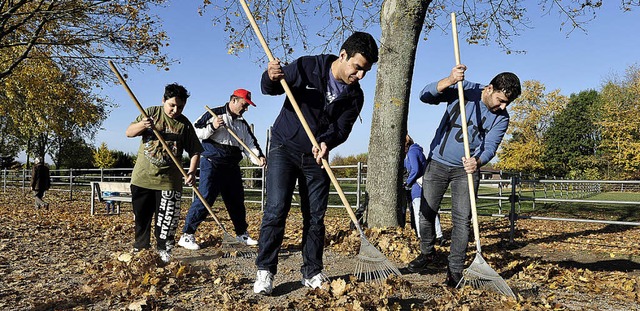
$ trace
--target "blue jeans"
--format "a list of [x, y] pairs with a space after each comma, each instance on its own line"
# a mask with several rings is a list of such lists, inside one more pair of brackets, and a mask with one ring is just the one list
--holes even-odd
[[[242, 235], [247, 231], [248, 225], [246, 221], [246, 209], [244, 203], [244, 190], [240, 168], [237, 161], [230, 161], [222, 157], [208, 156], [202, 156], [200, 163], [200, 179], [198, 189], [211, 207], [216, 200], [218, 195], [221, 194], [227, 210], [234, 227], [236, 235]], [[205, 206], [200, 199], [196, 196], [187, 214], [183, 229], [183, 233], [194, 234], [201, 223], [206, 219], [208, 212]]]
[[[435, 229], [435, 219], [443, 197], [450, 184], [451, 187], [451, 197], [452, 206], [451, 210], [452, 224], [451, 245], [448, 260], [450, 272], [462, 272], [464, 265], [469, 237], [471, 212], [467, 174], [463, 167], [453, 167], [431, 160], [427, 165], [423, 181], [423, 195], [420, 210], [420, 230], [421, 234], [420, 243], [421, 253], [427, 255], [435, 253], [434, 245], [436, 240]], [[476, 193], [479, 185], [479, 173], [475, 172], [473, 176]]]
[[297, 180], [299, 188], [301, 210], [303, 218], [302, 249], [303, 263], [301, 270], [304, 278], [310, 278], [321, 272], [323, 268], [323, 252], [325, 232], [324, 218], [327, 207], [329, 190], [329, 179], [327, 173], [316, 162], [313, 156], [290, 150], [284, 145], [274, 143], [269, 152], [269, 160], [266, 179], [267, 195], [259, 238], [259, 249], [256, 264], [258, 270], [269, 270], [272, 274], [277, 274], [278, 254], [283, 242], [286, 219], [291, 207], [292, 196]]

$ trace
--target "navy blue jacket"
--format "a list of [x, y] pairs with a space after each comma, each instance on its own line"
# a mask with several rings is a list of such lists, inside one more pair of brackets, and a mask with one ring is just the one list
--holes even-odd
[[[317, 55], [315, 56], [304, 56], [283, 67], [285, 78], [303, 115], [318, 143], [324, 142], [330, 150], [346, 141], [363, 106], [364, 100], [363, 92], [357, 82], [347, 86], [346, 90], [331, 103], [327, 103], [325, 95], [332, 62], [338, 58], [334, 55]], [[283, 106], [272, 128], [272, 143], [285, 145], [291, 149], [306, 154], [311, 154], [312, 145], [288, 98], [286, 98]], [[261, 85], [262, 93], [268, 95], [280, 95], [285, 93], [280, 81], [270, 81], [266, 70], [262, 76]]]

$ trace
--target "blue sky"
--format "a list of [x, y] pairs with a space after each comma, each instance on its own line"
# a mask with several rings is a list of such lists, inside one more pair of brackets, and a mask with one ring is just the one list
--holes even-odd
[[[567, 37], [567, 31], [560, 29], [561, 19], [555, 15], [545, 15], [538, 10], [530, 10], [531, 29], [524, 30], [520, 36], [514, 38], [511, 48], [515, 50], [527, 50], [525, 54], [507, 54], [496, 46], [467, 45], [460, 36], [461, 62], [467, 65], [466, 79], [486, 84], [498, 72], [509, 71], [516, 73], [522, 80], [538, 80], [546, 86], [548, 92], [559, 88], [564, 96], [590, 89], [599, 90], [602, 82], [613, 75], [622, 75], [629, 66], [640, 63], [640, 41], [634, 33], [640, 26], [637, 10], [624, 13], [612, 1], [606, 1], [594, 20], [586, 26], [587, 32], [576, 30]], [[185, 86], [192, 94], [183, 113], [193, 122], [204, 110], [204, 106], [215, 107], [225, 103], [235, 88], [245, 88], [251, 91], [257, 107], [251, 107], [244, 117], [255, 126], [255, 133], [264, 149], [267, 130], [273, 123], [282, 105], [285, 95], [275, 97], [262, 95], [259, 88], [260, 76], [267, 64], [255, 61], [265, 52], [258, 45], [237, 55], [228, 55], [223, 27], [212, 25], [210, 16], [197, 15], [197, 5], [175, 4], [155, 11], [164, 21], [164, 27], [171, 40], [167, 51], [170, 57], [180, 61], [168, 71], [147, 68], [142, 71], [130, 69], [127, 83], [143, 106], [160, 105], [164, 86], [169, 83], [177, 82]], [[414, 73], [409, 110], [409, 133], [417, 143], [428, 147], [445, 107], [424, 105], [418, 100], [419, 91], [428, 83], [446, 77], [455, 63], [451, 34], [435, 30], [430, 33], [428, 40], [420, 40]], [[110, 113], [93, 143], [97, 146], [104, 142], [112, 149], [136, 153], [140, 142], [139, 138], [127, 138], [124, 133], [126, 128], [139, 112], [121, 85], [104, 87], [101, 95], [110, 97], [119, 106]], [[361, 114], [362, 123], [357, 122], [348, 141], [331, 152], [345, 156], [367, 152], [369, 140], [377, 65], [372, 70], [361, 83], [365, 93], [365, 106]], [[379, 39], [379, 26], [369, 32]]]

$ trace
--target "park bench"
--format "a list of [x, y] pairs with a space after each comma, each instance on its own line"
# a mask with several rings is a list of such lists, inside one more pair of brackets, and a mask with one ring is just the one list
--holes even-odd
[[[127, 202], [131, 203], [132, 201], [130, 186], [130, 183], [120, 182], [91, 182], [91, 215], [95, 215], [95, 204], [96, 200], [99, 202], [103, 202], [110, 201], [118, 203], [114, 204], [117, 214], [120, 214], [120, 202]], [[111, 195], [107, 196], [103, 195], [103, 193], [110, 193], [116, 195]]]

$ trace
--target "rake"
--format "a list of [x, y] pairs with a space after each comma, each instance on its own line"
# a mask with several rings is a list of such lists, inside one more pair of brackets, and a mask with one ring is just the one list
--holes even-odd
[[[204, 205], [214, 220], [223, 231], [223, 236], [222, 241], [223, 247], [234, 247], [233, 251], [226, 252], [222, 257], [241, 257], [248, 258], [256, 256], [256, 251], [241, 243], [231, 236], [216, 216], [209, 204], [194, 184], [192, 188], [194, 192]], [[141, 105], [112, 61], [108, 61], [109, 65], [111, 69], [115, 74], [120, 82], [126, 90], [138, 109], [145, 118], [150, 118]], [[166, 142], [158, 130], [154, 126], [153, 132], [162, 145], [165, 151], [171, 158], [185, 179], [188, 177], [180, 162], [171, 151]]]
[[[247, 146], [244, 142], [232, 129], [227, 126], [225, 126], [230, 135], [236, 139], [243, 148], [248, 151], [250, 155], [254, 157], [258, 162], [260, 161], [259, 157]], [[216, 116], [216, 114], [206, 105], [205, 104], [205, 108], [212, 116]]]
[[[476, 254], [475, 258], [469, 267], [463, 271], [463, 276], [456, 288], [463, 287], [468, 284], [474, 288], [480, 288], [497, 292], [507, 296], [515, 297], [514, 293], [502, 277], [488, 265], [482, 256], [478, 220], [475, 197], [475, 191], [473, 177], [472, 173], [467, 173], [468, 184], [471, 207], [474, 236], [476, 243]], [[470, 158], [470, 154], [464, 96], [463, 82], [459, 81], [457, 85], [458, 89], [459, 103], [465, 155], [466, 158]], [[451, 13], [453, 39], [456, 64], [460, 65], [460, 54], [458, 42], [457, 25], [455, 13]]]
[[[331, 180], [334, 187], [338, 193], [352, 221], [358, 230], [361, 238], [361, 244], [355, 271], [355, 276], [366, 281], [373, 280], [381, 280], [393, 274], [397, 275], [401, 275], [400, 271], [374, 246], [368, 241], [354, 213], [327, 160], [322, 158], [322, 164]], [[320, 147], [316, 140], [297, 103], [285, 79], [281, 79], [280, 82], [300, 121], [308, 137], [315, 148], [320, 149]], [[239, 0], [255, 33], [261, 44], [269, 60], [273, 62], [274, 58], [245, 0]]]

